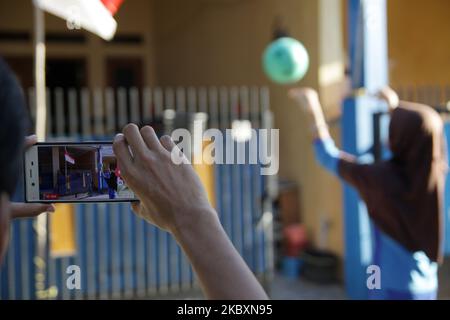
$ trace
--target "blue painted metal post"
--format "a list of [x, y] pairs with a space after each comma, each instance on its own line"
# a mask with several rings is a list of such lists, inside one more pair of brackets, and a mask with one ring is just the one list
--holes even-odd
[[[447, 179], [445, 189], [444, 212], [445, 216], [444, 220], [445, 226], [445, 234], [444, 238], [445, 240], [445, 244], [444, 248], [446, 256], [450, 256], [450, 172], [447, 176]], [[450, 122], [446, 122], [445, 125], [445, 133], [447, 141], [447, 145], [448, 159], [450, 159]]]
[[[353, 89], [366, 88], [365, 92], [373, 93], [388, 83], [386, 0], [349, 0], [349, 40], [350, 62]], [[345, 249], [345, 276], [347, 295], [353, 299], [366, 299], [368, 295], [366, 284], [367, 278], [366, 269], [372, 259], [372, 251], [371, 228], [365, 205], [359, 197], [355, 190], [346, 185], [344, 189]], [[377, 103], [367, 96], [361, 95], [355, 95], [346, 99], [343, 106], [342, 127], [342, 146], [345, 151], [360, 156], [366, 153], [373, 146], [373, 138], [372, 125], [373, 113], [379, 110]]]

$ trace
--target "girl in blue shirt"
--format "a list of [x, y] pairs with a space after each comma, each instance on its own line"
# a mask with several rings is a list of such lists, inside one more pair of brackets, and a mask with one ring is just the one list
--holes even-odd
[[381, 272], [381, 290], [371, 290], [369, 296], [373, 299], [400, 299], [404, 300], [423, 299], [436, 299], [438, 286], [437, 271], [442, 258], [443, 230], [443, 195], [447, 163], [442, 120], [435, 110], [427, 106], [408, 102], [399, 101], [397, 94], [390, 88], [383, 89], [379, 96], [388, 103], [391, 114], [391, 121], [389, 131], [389, 144], [392, 154], [391, 159], [375, 164], [359, 164], [353, 156], [338, 150], [330, 136], [316, 90], [307, 88], [292, 89], [289, 94], [297, 103], [305, 108], [313, 124], [315, 153], [318, 161], [322, 166], [354, 187], [366, 203], [369, 215], [375, 226], [375, 249], [372, 264], [379, 265]]

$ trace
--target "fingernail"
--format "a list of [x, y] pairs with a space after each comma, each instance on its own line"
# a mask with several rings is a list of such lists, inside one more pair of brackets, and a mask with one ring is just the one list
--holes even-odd
[[47, 212], [55, 212], [55, 207], [53, 205], [49, 205], [47, 208]]

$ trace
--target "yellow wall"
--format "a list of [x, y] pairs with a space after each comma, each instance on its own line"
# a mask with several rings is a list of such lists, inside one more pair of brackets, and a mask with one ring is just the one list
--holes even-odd
[[390, 71], [391, 81], [394, 85], [425, 84], [450, 84], [450, 0], [388, 0], [388, 12]]
[[[435, 84], [448, 85], [450, 81], [449, 77], [450, 73], [450, 21], [449, 17], [450, 7], [450, 0], [387, 0], [388, 10], [388, 27], [390, 79], [393, 86], [410, 85], [424, 85]], [[346, 31], [346, 10], [347, 0], [343, 0], [342, 6], [344, 29]], [[344, 33], [344, 44], [348, 38]]]

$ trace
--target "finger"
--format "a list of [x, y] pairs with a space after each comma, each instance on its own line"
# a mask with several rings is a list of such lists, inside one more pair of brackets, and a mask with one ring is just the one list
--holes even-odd
[[26, 218], [35, 217], [42, 213], [47, 212], [55, 212], [55, 207], [51, 204], [37, 204], [15, 203], [11, 203], [11, 212], [12, 218]]
[[113, 150], [115, 155], [117, 159], [120, 164], [121, 169], [127, 170], [132, 164], [133, 160], [129, 150], [123, 134], [117, 134], [114, 140], [113, 145]]
[[141, 203], [139, 202], [132, 202], [131, 205], [132, 210], [139, 218], [144, 219], [143, 214], [142, 216], [142, 212]]
[[141, 209], [141, 205], [139, 201], [137, 202], [133, 202], [131, 203], [132, 211], [139, 215], [140, 209]]
[[149, 126], [144, 126], [140, 131], [144, 141], [150, 150], [157, 151], [163, 150], [160, 142], [153, 128]]
[[172, 152], [173, 149], [176, 145], [170, 136], [166, 135], [165, 135], [160, 138], [160, 142], [161, 144], [167, 151]]
[[123, 134], [125, 138], [133, 153], [133, 156], [140, 156], [144, 155], [148, 148], [144, 141], [142, 136], [137, 125], [131, 123], [127, 125], [126, 125], [123, 130]]
[[25, 138], [25, 149], [27, 149], [37, 143], [37, 136], [35, 135], [31, 135], [26, 137]]

